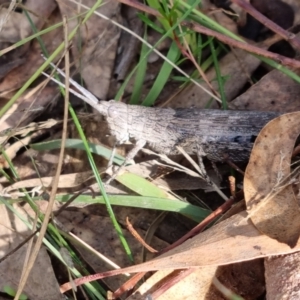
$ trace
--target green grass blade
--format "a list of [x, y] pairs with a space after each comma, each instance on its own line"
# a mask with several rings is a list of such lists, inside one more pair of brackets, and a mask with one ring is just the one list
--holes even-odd
[[[165, 61], [151, 89], [148, 94], [145, 98], [141, 104], [145, 106], [149, 106], [153, 105], [158, 96], [161, 92], [169, 78], [171, 73], [173, 69], [173, 66], [169, 64], [169, 63]], [[168, 53], [167, 56], [168, 59], [176, 64], [177, 61], [180, 56], [181, 53], [177, 46], [177, 44], [173, 41], [171, 45]]]
[[116, 180], [121, 183], [128, 188], [138, 194], [144, 196], [149, 196], [159, 198], [167, 198], [168, 196], [167, 192], [166, 192], [144, 178], [132, 173], [131, 173], [126, 172], [116, 177]]
[[[33, 144], [29, 145], [35, 150], [40, 151], [59, 149], [61, 145], [61, 141], [62, 140], [58, 139], [54, 140], [38, 143]], [[100, 155], [108, 160], [109, 160], [110, 156], [111, 156], [112, 150], [102, 145], [95, 144], [88, 142], [87, 143], [88, 147], [91, 152], [95, 154]], [[86, 150], [84, 143], [79, 139], [67, 139], [66, 142], [66, 148], [69, 148], [82, 150]], [[125, 158], [118, 154], [115, 154], [113, 161], [115, 164], [120, 165], [125, 161]]]
[[227, 109], [228, 107], [226, 99], [226, 97], [224, 89], [224, 80], [221, 74], [221, 71], [219, 66], [219, 62], [217, 56], [215, 47], [213, 41], [214, 40], [213, 38], [209, 38], [210, 42], [210, 47], [214, 64], [217, 80], [219, 88], [219, 92], [221, 97], [222, 103], [222, 107], [223, 109]]
[[[173, 200], [169, 199], [152, 197], [142, 196], [120, 195], [110, 195], [111, 205], [115, 205], [148, 209], [152, 209], [166, 211], [175, 212], [183, 214], [189, 217], [198, 222], [199, 222], [209, 215], [211, 211], [193, 205], [182, 201]], [[84, 204], [88, 205], [89, 204], [100, 203], [104, 204], [103, 196], [92, 198], [89, 196], [84, 195], [80, 195], [75, 201], [75, 203]], [[69, 200], [71, 196], [65, 195], [55, 197], [58, 201], [65, 202]]]
[[[137, 68], [134, 86], [130, 101], [128, 102], [131, 104], [136, 104], [140, 103], [140, 102], [142, 91], [144, 80], [146, 73], [147, 68], [148, 48], [145, 44], [142, 44], [142, 46], [140, 54], [140, 59]], [[143, 38], [147, 40], [147, 29], [145, 29], [145, 32]]]

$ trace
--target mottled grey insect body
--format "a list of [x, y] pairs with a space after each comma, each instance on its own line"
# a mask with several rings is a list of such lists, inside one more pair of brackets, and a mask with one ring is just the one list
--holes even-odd
[[175, 146], [180, 146], [189, 154], [196, 154], [201, 149], [209, 159], [216, 161], [221, 161], [226, 157], [236, 162], [244, 161], [248, 159], [255, 139], [258, 134], [265, 124], [281, 114], [274, 112], [243, 111], [200, 109], [193, 108], [185, 109], [154, 108], [130, 105], [112, 100], [110, 101], [100, 101], [96, 108], [107, 120], [111, 133], [115, 138], [117, 143], [121, 144], [129, 140], [134, 140], [141, 145], [147, 144], [155, 151], [166, 154], [179, 154]]

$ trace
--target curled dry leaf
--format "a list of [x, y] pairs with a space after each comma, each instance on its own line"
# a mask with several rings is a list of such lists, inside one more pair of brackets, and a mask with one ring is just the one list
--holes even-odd
[[[18, 141], [4, 151], [9, 159], [12, 160], [16, 155], [19, 150], [26, 145], [28, 145], [31, 140], [31, 137], [29, 136], [26, 137]], [[8, 168], [9, 166], [9, 164], [5, 157], [1, 153], [0, 158], [0, 167], [3, 168]]]
[[291, 178], [290, 163], [291, 157], [295, 143], [300, 131], [300, 112], [296, 112], [283, 115], [269, 122], [261, 131], [256, 140], [244, 178], [244, 188], [247, 210], [253, 222], [258, 230], [272, 238], [287, 244], [291, 247], [295, 246], [298, 240], [300, 232], [300, 210], [298, 205], [290, 182]]

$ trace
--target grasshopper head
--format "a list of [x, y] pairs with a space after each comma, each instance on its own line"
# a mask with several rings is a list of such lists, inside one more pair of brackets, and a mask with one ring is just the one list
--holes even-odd
[[99, 112], [99, 113], [105, 117], [108, 123], [111, 133], [116, 139], [117, 143], [121, 144], [129, 140], [128, 125], [127, 118], [128, 116], [127, 105], [123, 103], [113, 100], [108, 101], [100, 101], [96, 108]]

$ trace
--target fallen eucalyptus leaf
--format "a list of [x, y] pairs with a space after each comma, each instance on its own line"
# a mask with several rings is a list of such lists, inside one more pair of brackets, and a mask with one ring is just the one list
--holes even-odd
[[[126, 273], [132, 273], [153, 271], [157, 270], [194, 268], [208, 266], [216, 266], [251, 260], [258, 258], [292, 253], [300, 250], [300, 242], [292, 249], [287, 245], [260, 233], [250, 221], [244, 211], [218, 224], [204, 232], [192, 238], [176, 248], [148, 262], [118, 270], [110, 271], [90, 276], [85, 280], [90, 281], [110, 276]], [[72, 287], [67, 283], [60, 287], [63, 293]], [[78, 285], [85, 283], [82, 277], [74, 281]]]
[[291, 158], [295, 143], [300, 131], [300, 112], [296, 112], [280, 116], [270, 122], [262, 129], [255, 142], [245, 174], [244, 181], [244, 190], [247, 209], [253, 223], [259, 231], [280, 242], [288, 244], [290, 247], [294, 247], [298, 240], [300, 232], [300, 210], [293, 191], [291, 183], [293, 182], [290, 169]]

